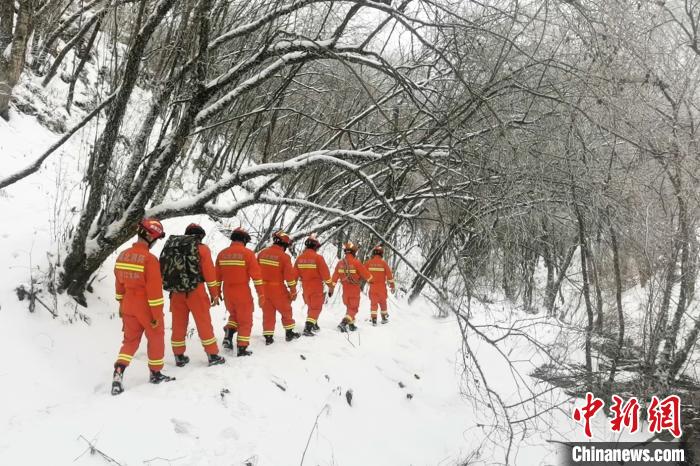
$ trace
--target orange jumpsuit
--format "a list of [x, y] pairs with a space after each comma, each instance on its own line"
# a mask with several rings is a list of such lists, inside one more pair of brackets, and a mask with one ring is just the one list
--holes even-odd
[[329, 269], [323, 257], [311, 248], [307, 248], [297, 259], [294, 266], [302, 283], [303, 289], [303, 298], [308, 308], [307, 318], [306, 321], [311, 323], [316, 324], [325, 300], [323, 284], [332, 285]]
[[[219, 351], [212, 326], [210, 311], [210, 300], [205, 289], [204, 283], [200, 283], [195, 289], [189, 292], [173, 292], [170, 296], [170, 309], [172, 316], [172, 327], [171, 344], [174, 355], [184, 354], [186, 349], [186, 336], [189, 320], [189, 315], [191, 311], [202, 344], [207, 354], [218, 354]], [[220, 292], [215, 269], [211, 257], [211, 251], [205, 244], [199, 244], [198, 249], [200, 260], [200, 269], [212, 298], [219, 296]]]
[[254, 304], [248, 280], [253, 280], [259, 299], [263, 301], [263, 283], [260, 269], [254, 253], [241, 242], [233, 241], [230, 246], [219, 253], [216, 262], [217, 280], [223, 284], [224, 303], [229, 313], [229, 319], [225, 328], [230, 329], [237, 329], [237, 346], [245, 347], [249, 345], [253, 322], [253, 316]]
[[371, 317], [376, 320], [377, 314], [377, 309], [380, 308], [382, 315], [387, 315], [387, 292], [386, 283], [388, 283], [393, 293], [395, 288], [392, 270], [380, 255], [375, 255], [364, 264], [373, 277], [369, 290]]
[[361, 287], [360, 289], [360, 280], [364, 279], [368, 282], [372, 283], [372, 275], [358, 259], [351, 253], [346, 253], [345, 258], [336, 265], [335, 270], [331, 279], [332, 283], [336, 283], [340, 279], [343, 290], [343, 303], [346, 305], [347, 313], [345, 317], [349, 323], [353, 323], [358, 312], [359, 308]]
[[276, 322], [276, 311], [280, 312], [282, 319], [282, 324], [285, 330], [290, 330], [294, 328], [295, 322], [293, 318], [290, 293], [296, 293], [296, 272], [292, 264], [290, 257], [281, 246], [275, 244], [259, 252], [258, 257], [264, 285], [265, 296], [262, 307], [263, 313], [263, 335], [273, 336]]
[[118, 256], [115, 266], [115, 276], [116, 298], [120, 303], [120, 310], [122, 317], [124, 335], [122, 345], [115, 365], [128, 366], [139, 346], [142, 335], [146, 334], [147, 342], [148, 364], [151, 371], [160, 371], [164, 364], [164, 336], [162, 278], [158, 259], [149, 252], [148, 244], [137, 242]]

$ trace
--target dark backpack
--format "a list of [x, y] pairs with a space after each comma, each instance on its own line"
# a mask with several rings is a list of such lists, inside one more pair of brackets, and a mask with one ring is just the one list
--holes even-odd
[[167, 240], [160, 255], [160, 267], [163, 280], [163, 287], [166, 291], [177, 292], [188, 292], [194, 290], [198, 285], [204, 281], [200, 268], [200, 258], [198, 248], [198, 240], [196, 236], [190, 235], [172, 235]]

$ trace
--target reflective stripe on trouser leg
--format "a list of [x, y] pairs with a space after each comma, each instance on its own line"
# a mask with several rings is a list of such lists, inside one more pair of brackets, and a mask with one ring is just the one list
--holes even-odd
[[145, 315], [139, 315], [139, 320], [143, 327], [148, 341], [147, 344], [147, 351], [149, 363], [149, 369], [153, 371], [160, 371], [164, 364], [164, 327], [162, 315], [158, 319], [160, 324], [155, 328], [151, 327], [150, 323], [152, 316], [143, 314]]
[[216, 337], [214, 333], [211, 320], [209, 299], [203, 287], [199, 287], [192, 293], [188, 297], [188, 303], [192, 313], [200, 340], [207, 354], [218, 354], [219, 350]]
[[229, 295], [233, 297], [229, 300], [229, 306], [234, 312], [237, 318], [236, 325], [238, 335], [237, 340], [238, 346], [247, 346], [250, 339], [253, 323], [253, 316], [254, 304], [252, 295], [248, 284], [228, 288]]
[[322, 288], [309, 292], [305, 291], [304, 295], [304, 300], [308, 308], [307, 318], [306, 321], [316, 324], [320, 315], [323, 305], [325, 297]]
[[189, 310], [185, 293], [172, 293], [170, 301], [170, 309], [172, 320], [171, 346], [174, 355], [179, 355], [184, 354], [186, 350], [186, 337], [189, 320]]
[[139, 346], [144, 330], [138, 319], [132, 315], [123, 315], [122, 319], [123, 327], [123, 341], [116, 362], [116, 364], [128, 366], [132, 360], [135, 353]]

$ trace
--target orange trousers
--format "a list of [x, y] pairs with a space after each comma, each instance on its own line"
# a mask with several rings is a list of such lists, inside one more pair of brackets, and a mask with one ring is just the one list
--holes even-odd
[[186, 350], [186, 336], [188, 328], [190, 311], [192, 313], [200, 340], [207, 354], [218, 354], [219, 350], [213, 330], [210, 312], [210, 305], [209, 298], [204, 288], [204, 284], [200, 283], [196, 289], [188, 293], [176, 292], [172, 293], [170, 297], [170, 309], [172, 316], [172, 325], [171, 344], [174, 355], [184, 354]]
[[292, 313], [292, 308], [289, 293], [283, 283], [267, 283], [265, 286], [265, 300], [262, 307], [263, 315], [263, 335], [273, 335], [276, 322], [276, 313], [278, 310], [281, 315], [282, 324], [285, 330], [293, 329], [295, 325]]
[[143, 308], [122, 315], [123, 329], [123, 342], [116, 363], [120, 365], [128, 366], [132, 360], [134, 355], [138, 348], [143, 334], [146, 333], [147, 343], [148, 365], [150, 370], [155, 371], [159, 371], [163, 368], [164, 362], [164, 332], [163, 315], [157, 316], [158, 324], [154, 329], [151, 324], [153, 317], [145, 302]]
[[247, 284], [233, 284], [224, 286], [224, 302], [229, 314], [229, 320], [224, 328], [237, 330], [237, 346], [247, 347], [249, 345], [253, 322], [253, 316], [254, 304], [249, 285]]
[[307, 317], [306, 321], [311, 323], [316, 324], [322, 309], [325, 299], [325, 298], [322, 282], [310, 284], [306, 283], [303, 284], [303, 299], [308, 308]]
[[370, 286], [369, 294], [370, 302], [370, 309], [372, 318], [376, 318], [378, 309], [381, 309], [381, 313], [384, 315], [388, 314], [387, 307], [387, 291], [385, 286], [382, 287], [378, 286], [374, 287]]
[[361, 290], [359, 285], [347, 283], [343, 283], [343, 302], [346, 307], [346, 317], [351, 324], [355, 321], [355, 317], [359, 310], [360, 298], [360, 294]]

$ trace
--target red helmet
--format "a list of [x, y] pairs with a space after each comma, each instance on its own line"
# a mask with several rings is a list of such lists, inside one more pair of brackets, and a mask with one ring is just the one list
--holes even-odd
[[288, 234], [281, 230], [273, 234], [273, 235], [272, 239], [274, 244], [276, 244], [280, 245], [284, 247], [289, 247], [291, 244], [291, 239]]
[[139, 224], [137, 228], [137, 234], [141, 237], [150, 242], [152, 242], [158, 239], [164, 238], [165, 234], [163, 226], [160, 221], [155, 219], [145, 218]]
[[306, 239], [305, 244], [306, 247], [309, 248], [316, 250], [320, 248], [321, 244], [319, 240], [317, 238], [316, 233], [312, 234]]
[[250, 234], [244, 229], [240, 227], [234, 229], [231, 233], [230, 237], [231, 241], [239, 241], [245, 244], [250, 243], [251, 238]]
[[372, 255], [376, 255], [383, 256], [384, 251], [382, 246], [380, 245], [378, 245], [374, 247], [372, 251]]
[[188, 225], [185, 231], [185, 235], [194, 235], [202, 238], [207, 235], [206, 234], [205, 230], [199, 225], [194, 223], [190, 223], [192, 224]]
[[350, 253], [354, 254], [358, 252], [359, 247], [358, 245], [350, 241], [347, 242], [343, 244], [343, 249], [346, 253]]

